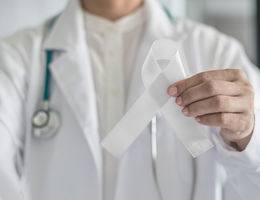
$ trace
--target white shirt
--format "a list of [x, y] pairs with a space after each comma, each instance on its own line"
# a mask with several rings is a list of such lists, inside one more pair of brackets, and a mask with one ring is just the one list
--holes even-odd
[[[85, 22], [87, 41], [94, 78], [96, 95], [99, 117], [99, 127], [100, 137], [103, 138], [121, 118], [124, 113], [126, 96], [127, 95], [137, 50], [139, 46], [139, 41], [142, 35], [144, 22], [144, 17], [143, 8], [137, 9], [137, 11], [114, 22], [108, 20], [94, 15], [88, 12], [85, 13]], [[103, 199], [108, 200], [112, 200], [114, 197], [118, 165], [117, 160], [107, 152], [103, 151]]]
[[[6, 39], [0, 40], [0, 95], [1, 99], [0, 108], [0, 195], [7, 200], [20, 200], [24, 199], [41, 200], [100, 200], [100, 169], [102, 165], [100, 161], [100, 145], [96, 128], [95, 93], [92, 81], [91, 67], [85, 49], [85, 35], [80, 0], [70, 2], [46, 37], [46, 31], [50, 27], [48, 22], [38, 27], [20, 32]], [[233, 151], [227, 148], [220, 139], [213, 137], [216, 147], [194, 161], [183, 145], [176, 137], [174, 132], [163, 117], [158, 116], [158, 160], [156, 167], [161, 190], [164, 199], [179, 200], [192, 200], [218, 200], [222, 199], [235, 200], [259, 200], [260, 179], [260, 73], [248, 60], [241, 46], [237, 41], [218, 32], [210, 27], [196, 23], [186, 19], [174, 18], [174, 27], [169, 20], [156, 0], [147, 0], [144, 2], [146, 17], [145, 32], [147, 37], [142, 38], [142, 48], [138, 52], [139, 56], [131, 86], [132, 90], [128, 96], [129, 106], [140, 93], [139, 88], [143, 87], [140, 72], [142, 62], [146, 56], [152, 41], [161, 38], [171, 38], [182, 43], [182, 51], [191, 74], [196, 74], [202, 71], [222, 69], [227, 67], [244, 69], [255, 89], [255, 128], [253, 136], [246, 150], [242, 152]], [[153, 180], [150, 135], [148, 127], [120, 161], [120, 169], [117, 175], [116, 200], [159, 200], [158, 193]], [[52, 74], [52, 87], [50, 107], [62, 114], [62, 124], [61, 129], [54, 139], [40, 141], [31, 136], [31, 116], [38, 109], [42, 99], [42, 87], [44, 83], [44, 67], [43, 51], [50, 49], [58, 50], [61, 54], [55, 58], [51, 66]], [[220, 133], [218, 128], [210, 128], [207, 133], [212, 137]], [[227, 174], [224, 184], [220, 177], [220, 165]], [[22, 178], [18, 172], [18, 163], [24, 159], [25, 166], [21, 170]], [[24, 141], [25, 146], [19, 145], [18, 141]], [[187, 36], [184, 42], [182, 36]]]

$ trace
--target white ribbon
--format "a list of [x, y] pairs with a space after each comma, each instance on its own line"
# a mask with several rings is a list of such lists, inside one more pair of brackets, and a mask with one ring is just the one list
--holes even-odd
[[193, 118], [183, 116], [181, 112], [181, 107], [174, 103], [174, 99], [167, 94], [167, 88], [175, 82], [185, 78], [185, 74], [178, 50], [178, 44], [170, 40], [162, 39], [154, 42], [147, 56], [142, 69], [142, 79], [146, 89], [142, 95], [137, 100], [128, 111], [109, 133], [102, 142], [103, 147], [113, 155], [116, 157], [120, 157], [138, 137], [148, 124], [149, 122], [156, 113], [161, 112], [170, 125], [175, 131], [177, 136], [194, 158], [210, 149], [213, 145], [206, 135], [206, 131], [204, 127], [195, 122]]

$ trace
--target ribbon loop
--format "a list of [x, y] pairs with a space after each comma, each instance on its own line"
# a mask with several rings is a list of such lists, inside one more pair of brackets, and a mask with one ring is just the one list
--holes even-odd
[[103, 147], [113, 155], [117, 157], [121, 156], [137, 138], [145, 128], [154, 115], [158, 112], [162, 113], [169, 124], [175, 131], [176, 135], [181, 141], [194, 158], [210, 149], [213, 145], [206, 135], [206, 131], [205, 128], [195, 122], [194, 119], [186, 117], [181, 114], [181, 108], [174, 103], [173, 102], [173, 98], [167, 94], [167, 89], [169, 85], [185, 78], [185, 73], [178, 50], [180, 45], [168, 39], [162, 39], [154, 42], [151, 47], [143, 65], [142, 72], [142, 79], [146, 89], [129, 110], [104, 139], [102, 142]]

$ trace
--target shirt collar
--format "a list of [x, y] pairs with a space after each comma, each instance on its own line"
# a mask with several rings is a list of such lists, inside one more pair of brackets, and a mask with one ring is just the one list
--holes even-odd
[[86, 27], [88, 31], [92, 31], [103, 32], [110, 29], [114, 29], [123, 32], [130, 30], [144, 23], [145, 19], [143, 6], [139, 8], [134, 12], [115, 21], [112, 21], [99, 16], [93, 14], [87, 11], [85, 11], [85, 19]]
[[[84, 41], [86, 35], [84, 25], [84, 12], [81, 6], [80, 0], [71, 0], [64, 11], [57, 18], [57, 19], [51, 28], [47, 28], [46, 33], [47, 31], [46, 37], [43, 43], [43, 49], [49, 49], [66, 50], [70, 51], [75, 48], [76, 48], [85, 44], [81, 41]], [[142, 8], [134, 13], [130, 15], [120, 19], [116, 24], [129, 24], [124, 21], [135, 21], [132, 19], [140, 18], [140, 14], [144, 14], [143, 20], [147, 20], [146, 27], [146, 32], [151, 34], [155, 36], [172, 35], [174, 30], [175, 37], [179, 38], [178, 30], [172, 25], [169, 19], [166, 14], [163, 10], [158, 2], [154, 0], [145, 0]], [[140, 24], [139, 20], [135, 20]], [[109, 21], [105, 22], [105, 23], [109, 24]]]
[[46, 33], [47, 31], [46, 37], [43, 43], [43, 48], [45, 49], [62, 50], [71, 50], [75, 48], [83, 45], [82, 42], [85, 38], [85, 33], [83, 17], [83, 11], [81, 5], [81, 1], [79, 0], [71, 0], [68, 4], [65, 9], [61, 14], [56, 17], [49, 20], [48, 24], [46, 27]]

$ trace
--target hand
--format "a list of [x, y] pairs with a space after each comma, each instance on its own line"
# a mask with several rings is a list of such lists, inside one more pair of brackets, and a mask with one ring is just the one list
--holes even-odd
[[219, 70], [203, 72], [189, 78], [176, 82], [168, 88], [168, 94], [176, 98], [176, 102], [179, 106], [183, 106], [182, 113], [188, 117], [194, 117], [198, 123], [209, 126], [221, 127], [221, 135], [240, 151], [244, 150], [249, 143], [254, 127], [254, 92], [253, 88], [249, 82], [246, 75], [242, 70], [236, 69], [227, 69], [225, 70]]

